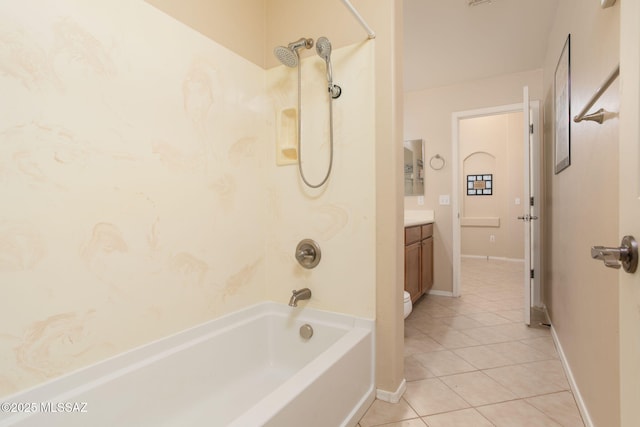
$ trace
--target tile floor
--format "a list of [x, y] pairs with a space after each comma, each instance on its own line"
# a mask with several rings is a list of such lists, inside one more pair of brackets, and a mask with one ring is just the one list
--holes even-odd
[[412, 313], [405, 321], [405, 377], [407, 381], [407, 390], [398, 405], [376, 400], [360, 421], [359, 427], [383, 426], [387, 427], [504, 426], [510, 427], [541, 426], [584, 426], [548, 329], [544, 327], [527, 327], [523, 324], [522, 263], [494, 260], [462, 258], [462, 297], [454, 298], [427, 295], [416, 303]]

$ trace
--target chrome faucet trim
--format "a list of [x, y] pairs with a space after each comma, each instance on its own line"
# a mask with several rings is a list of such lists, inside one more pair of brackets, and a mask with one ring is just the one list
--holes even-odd
[[292, 291], [292, 295], [289, 302], [289, 306], [293, 307], [297, 307], [297, 302], [300, 300], [307, 300], [311, 298], [311, 290], [307, 288], [305, 288], [298, 290], [294, 290]]

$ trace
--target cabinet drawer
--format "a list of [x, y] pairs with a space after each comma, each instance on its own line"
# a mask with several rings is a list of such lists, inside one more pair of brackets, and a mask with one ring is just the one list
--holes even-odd
[[405, 228], [405, 245], [408, 245], [412, 243], [417, 242], [421, 240], [421, 227], [419, 226], [414, 226], [416, 227], [411, 227]]
[[420, 238], [424, 239], [433, 235], [433, 224], [427, 224], [421, 226], [422, 230], [422, 237]]

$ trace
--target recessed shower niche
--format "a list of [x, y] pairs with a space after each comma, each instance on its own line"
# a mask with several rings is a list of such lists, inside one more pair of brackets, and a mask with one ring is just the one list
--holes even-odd
[[298, 160], [297, 139], [297, 125], [298, 113], [296, 107], [281, 109], [277, 117], [277, 130], [276, 155], [276, 165], [285, 165], [296, 164]]

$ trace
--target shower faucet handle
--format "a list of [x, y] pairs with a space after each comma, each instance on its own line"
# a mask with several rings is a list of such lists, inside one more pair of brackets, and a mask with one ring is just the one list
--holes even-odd
[[311, 239], [305, 239], [300, 241], [296, 248], [295, 257], [300, 265], [305, 268], [311, 269], [317, 266], [320, 261], [321, 257], [321, 251], [318, 243]]

